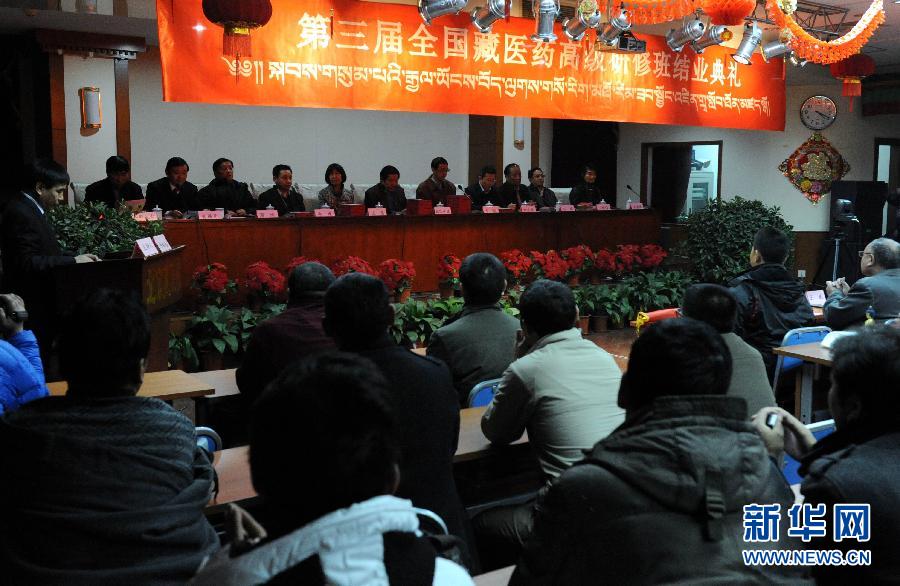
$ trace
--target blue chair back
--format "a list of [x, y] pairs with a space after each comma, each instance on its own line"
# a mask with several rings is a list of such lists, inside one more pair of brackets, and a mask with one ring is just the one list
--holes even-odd
[[[827, 334], [831, 332], [831, 328], [824, 326], [809, 327], [799, 328], [788, 330], [782, 340], [781, 346], [789, 346], [817, 342], [821, 342]], [[775, 370], [773, 376], [772, 388], [777, 390], [779, 378], [783, 374], [791, 371], [802, 364], [802, 360], [790, 357], [778, 356]]]
[[197, 445], [204, 449], [211, 454], [222, 449], [223, 445], [222, 439], [216, 431], [211, 428], [201, 426], [195, 428]]
[[488, 405], [491, 401], [495, 392], [499, 385], [501, 379], [497, 378], [480, 382], [473, 387], [469, 394], [468, 401], [468, 407], [479, 407]]
[[[799, 462], [785, 453], [784, 461], [783, 473], [789, 484], [798, 484], [802, 480], [798, 474]], [[835, 424], [833, 419], [822, 421], [810, 424], [805, 427], [811, 431], [818, 441], [832, 433], [835, 429]]]

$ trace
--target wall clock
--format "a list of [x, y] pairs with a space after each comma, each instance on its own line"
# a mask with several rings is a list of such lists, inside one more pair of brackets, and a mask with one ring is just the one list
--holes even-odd
[[803, 103], [800, 110], [800, 117], [803, 124], [808, 128], [815, 131], [820, 131], [830, 126], [836, 120], [837, 110], [835, 102], [829, 97], [822, 95], [818, 95], [807, 98]]

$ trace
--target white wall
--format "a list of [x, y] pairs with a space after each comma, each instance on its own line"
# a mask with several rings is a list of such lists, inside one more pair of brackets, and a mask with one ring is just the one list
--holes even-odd
[[131, 132], [132, 138], [132, 175], [136, 182], [147, 182], [161, 177], [168, 158], [175, 155], [185, 158], [191, 166], [190, 180], [200, 186], [212, 179], [211, 163], [221, 155], [235, 161], [235, 177], [244, 181], [269, 181], [274, 164], [285, 163], [293, 167], [295, 180], [301, 183], [324, 182], [324, 171], [329, 163], [340, 162], [347, 171], [348, 181], [364, 189], [378, 182], [380, 168], [393, 163], [401, 172], [401, 183], [416, 184], [430, 175], [430, 160], [439, 155], [448, 159], [451, 170], [448, 179], [455, 183], [466, 184], [468, 173], [468, 116], [355, 110], [233, 106], [185, 103], [162, 103], [159, 52], [155, 48], [130, 63]]
[[798, 231], [824, 231], [828, 229], [829, 195], [816, 206], [807, 201], [778, 171], [778, 165], [812, 134], [800, 123], [798, 114], [801, 103], [813, 94], [825, 94], [835, 99], [838, 105], [838, 119], [823, 134], [850, 163], [851, 170], [844, 180], [871, 180], [873, 175], [874, 138], [879, 137], [900, 137], [900, 116], [862, 117], [860, 100], [855, 101], [855, 112], [849, 113], [847, 99], [840, 97], [840, 85], [836, 81], [827, 85], [805, 86], [787, 86], [786, 127], [784, 132], [756, 131], [641, 124], [621, 124], [618, 158], [618, 202], [621, 206], [627, 198], [624, 188], [625, 184], [640, 185], [641, 143], [723, 140], [722, 198], [729, 198], [738, 195], [781, 207], [786, 220]]
[[[108, 157], [116, 154], [116, 116], [114, 63], [112, 59], [98, 58], [86, 58], [66, 55], [64, 59], [64, 82], [66, 121], [67, 169], [74, 182], [92, 182], [105, 177], [105, 162]], [[99, 87], [101, 92], [102, 114], [102, 128], [94, 130], [82, 130], [80, 102], [78, 91], [82, 87]]]
[[531, 118], [523, 118], [524, 124], [524, 147], [522, 150], [516, 149], [514, 145], [515, 125], [515, 118], [507, 116], [504, 121], [503, 159], [501, 168], [497, 168], [498, 174], [498, 181], [503, 181], [502, 172], [506, 165], [514, 163], [518, 164], [522, 171], [522, 179], [523, 183], [527, 184], [527, 172], [530, 167], [532, 143], [531, 138]]

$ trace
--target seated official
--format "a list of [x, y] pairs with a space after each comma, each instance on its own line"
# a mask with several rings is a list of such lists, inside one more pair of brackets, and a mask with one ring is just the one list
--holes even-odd
[[318, 195], [320, 207], [327, 205], [332, 208], [336, 208], [343, 203], [354, 203], [354, 197], [353, 190], [345, 188], [347, 177], [345, 170], [339, 163], [332, 163], [326, 168], [325, 177], [326, 187], [321, 190]]
[[[392, 408], [388, 383], [374, 364], [351, 354], [329, 353], [291, 365], [273, 383], [253, 408], [250, 445], [250, 466], [253, 485], [262, 498], [262, 527], [236, 506], [230, 511], [240, 537], [214, 557], [191, 583], [221, 586], [255, 584], [430, 584], [438, 586], [471, 585], [473, 581], [462, 567], [437, 555], [433, 546], [420, 532], [419, 519], [411, 501], [392, 496], [402, 479], [399, 471], [402, 458], [397, 419]], [[303, 465], [285, 465], [286, 459], [303, 452]]]
[[497, 172], [495, 166], [487, 165], [482, 168], [479, 174], [477, 181], [465, 188], [464, 193], [470, 197], [472, 202], [471, 206], [473, 210], [480, 210], [489, 202], [494, 205], [499, 205], [493, 200], [498, 199], [496, 187]]
[[441, 157], [436, 157], [431, 162], [432, 174], [418, 185], [416, 192], [416, 198], [430, 200], [434, 206], [441, 204], [447, 205], [448, 197], [456, 194], [456, 186], [446, 179], [449, 172], [449, 164], [445, 158]]
[[214, 471], [205, 453], [197, 446], [193, 422], [159, 399], [134, 396], [142, 384], [150, 337], [150, 316], [132, 297], [122, 292], [100, 289], [73, 306], [72, 313], [63, 320], [58, 341], [62, 376], [68, 381], [68, 394], [32, 401], [0, 422], [0, 467], [5, 475], [0, 487], [0, 556], [5, 582], [20, 584], [136, 584], [185, 582], [197, 571], [204, 559], [219, 548], [218, 536], [203, 514], [213, 489]]
[[257, 209], [262, 210], [270, 208], [277, 210], [280, 216], [293, 212], [305, 211], [302, 195], [293, 189], [293, 179], [291, 166], [280, 164], [273, 167], [272, 171], [274, 186], [260, 195], [257, 204]]
[[476, 253], [465, 258], [460, 269], [460, 281], [465, 304], [461, 312], [448, 320], [443, 326], [433, 333], [427, 348], [427, 355], [443, 360], [450, 369], [461, 407], [467, 407], [469, 393], [478, 382], [499, 378], [515, 358], [516, 340], [519, 324], [517, 319], [505, 313], [499, 303], [501, 297], [506, 288], [506, 269], [498, 259], [489, 253]]
[[604, 199], [601, 194], [597, 182], [597, 170], [595, 166], [591, 164], [587, 164], [583, 166], [580, 174], [582, 181], [571, 189], [569, 197], [570, 204], [575, 205], [589, 206], [598, 204]]
[[220, 158], [213, 163], [214, 178], [210, 183], [199, 190], [200, 205], [205, 209], [224, 209], [229, 215], [241, 217], [246, 216], [250, 210], [255, 209], [255, 205], [247, 184], [234, 180], [234, 164], [230, 159]]
[[453, 460], [458, 442], [460, 417], [457, 398], [447, 366], [432, 358], [420, 356], [396, 344], [388, 332], [394, 317], [387, 290], [380, 279], [360, 273], [349, 273], [337, 279], [326, 292], [324, 327], [341, 351], [354, 353], [375, 363], [389, 382], [390, 395], [400, 427], [400, 447], [401, 451], [400, 482], [396, 496], [410, 499], [415, 506], [434, 511], [444, 520], [451, 534], [467, 539], [467, 520], [456, 489], [453, 473]]
[[380, 205], [386, 209], [388, 214], [397, 214], [405, 211], [407, 202], [405, 192], [403, 188], [399, 186], [400, 173], [396, 167], [389, 165], [383, 167], [380, 173], [380, 182], [365, 192], [365, 206], [368, 208], [373, 208]]
[[130, 164], [126, 158], [116, 155], [108, 158], [106, 162], [106, 178], [88, 185], [85, 192], [85, 202], [102, 202], [111, 207], [118, 207], [120, 203], [143, 199], [143, 194], [140, 186], [131, 181]]
[[834, 282], [830, 281], [826, 282], [826, 292], [828, 296], [823, 308], [826, 323], [833, 329], [839, 330], [854, 326], [862, 325], [867, 319], [868, 312], [875, 321], [885, 321], [900, 316], [900, 243], [888, 238], [879, 238], [869, 243], [861, 254], [860, 267], [863, 277], [850, 287], [843, 277]]
[[761, 354], [734, 333], [734, 326], [737, 314], [737, 301], [727, 288], [711, 284], [697, 284], [688, 288], [684, 295], [682, 310], [684, 317], [696, 319], [710, 325], [720, 334], [730, 353], [732, 360], [732, 377], [726, 395], [739, 397], [747, 401], [748, 413], [753, 414], [765, 407], [775, 406], [775, 398]]
[[545, 175], [543, 171], [539, 166], [528, 170], [529, 188], [529, 200], [536, 202], [539, 209], [554, 209], [558, 202], [556, 195], [551, 189], [544, 187], [545, 179]]
[[[731, 375], [728, 347], [710, 326], [687, 318], [667, 320], [651, 326], [634, 342], [618, 396], [618, 404], [626, 410], [625, 423], [595, 445], [585, 458], [564, 472], [539, 497], [535, 510], [534, 530], [509, 584], [670, 584], [703, 582], [711, 584], [804, 583], [802, 569], [744, 565], [741, 550], [798, 548], [798, 541], [786, 538], [787, 510], [795, 502], [793, 493], [759, 441], [742, 400], [725, 396]], [[777, 504], [781, 506], [780, 531], [774, 542], [744, 542], [744, 505]]]
[[760, 352], [766, 365], [768, 377], [772, 379], [778, 359], [771, 350], [780, 346], [785, 335], [789, 330], [805, 326], [812, 322], [814, 315], [805, 294], [806, 288], [804, 283], [796, 279], [784, 265], [790, 252], [790, 241], [785, 233], [772, 227], [763, 227], [756, 233], [749, 257], [750, 269], [730, 281], [728, 285], [738, 304], [738, 314], [735, 324], [735, 333]]
[[[828, 515], [828, 539], [813, 540], [808, 547], [846, 550], [851, 549], [871, 550], [871, 565], [857, 566], [813, 567], [812, 572], [817, 584], [894, 584], [900, 574], [900, 561], [896, 554], [900, 545], [900, 468], [896, 465], [900, 460], [900, 364], [900, 330], [888, 327], [863, 328], [857, 335], [842, 338], [834, 344], [828, 404], [837, 430], [818, 441], [803, 424], [786, 411], [774, 408], [761, 410], [753, 419], [774, 458], [784, 451], [801, 462], [799, 472], [804, 478], [800, 489], [805, 502], [815, 506], [824, 504]], [[834, 506], [843, 504], [865, 504], [871, 508], [868, 518], [869, 540], [844, 539], [838, 542], [831, 541]], [[780, 419], [773, 430], [764, 424], [769, 413], [776, 413]]]
[[0, 416], [14, 411], [26, 403], [45, 397], [49, 394], [45, 384], [43, 368], [37, 341], [33, 333], [23, 328], [25, 304], [19, 296], [12, 294], [0, 294]]
[[187, 162], [180, 157], [172, 157], [167, 162], [165, 169], [165, 176], [147, 185], [146, 200], [144, 210], [151, 211], [157, 207], [163, 210], [166, 217], [176, 219], [183, 218], [186, 211], [201, 209], [197, 186], [187, 181], [189, 166]]
[[[482, 418], [481, 427], [486, 437], [493, 443], [504, 445], [517, 440], [527, 429], [529, 442], [548, 481], [555, 478], [584, 456], [584, 451], [616, 429], [624, 421], [624, 411], [615, 403], [622, 373], [612, 356], [592, 342], [582, 338], [580, 330], [576, 327], [577, 311], [573, 294], [569, 287], [555, 281], [539, 280], [532, 284], [522, 296], [519, 304], [523, 334], [517, 350], [517, 358], [504, 373], [498, 389]], [[495, 507], [474, 518], [473, 525], [487, 568], [512, 564], [531, 531], [534, 501], [519, 505]]]
[[501, 208], [515, 205], [517, 208], [524, 202], [529, 201], [530, 193], [527, 187], [521, 184], [521, 169], [518, 164], [510, 163], [504, 169], [504, 176], [505, 180], [498, 190]]

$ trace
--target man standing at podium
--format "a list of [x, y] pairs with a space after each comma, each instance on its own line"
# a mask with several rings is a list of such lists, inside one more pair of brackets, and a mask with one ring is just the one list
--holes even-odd
[[71, 264], [98, 261], [98, 257], [92, 254], [75, 255], [62, 251], [45, 213], [64, 199], [69, 182], [69, 176], [62, 166], [51, 160], [36, 160], [25, 171], [21, 192], [7, 200], [2, 210], [0, 237], [0, 254], [3, 270], [2, 291], [15, 293], [24, 299], [29, 309], [28, 328], [34, 332], [39, 342], [43, 358], [47, 359], [54, 332], [53, 324], [55, 309], [51, 272], [54, 267]]

